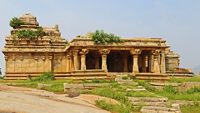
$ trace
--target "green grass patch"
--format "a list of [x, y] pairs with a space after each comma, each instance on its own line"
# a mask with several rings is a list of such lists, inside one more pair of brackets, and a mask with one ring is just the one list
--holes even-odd
[[74, 81], [72, 80], [50, 80], [42, 81], [26, 80], [0, 80], [0, 83], [5, 84], [12, 86], [27, 87], [32, 88], [36, 88], [38, 87], [38, 83], [47, 84], [51, 84], [51, 86], [48, 86], [43, 89], [45, 90], [57, 93], [62, 93], [64, 92], [64, 88], [63, 84], [66, 83], [71, 83]]
[[171, 86], [166, 86], [162, 89], [164, 90], [153, 92], [156, 93], [158, 95], [166, 97], [168, 97], [168, 99], [173, 100], [183, 100], [196, 101], [198, 100], [199, 102], [200, 98], [200, 89], [198, 88], [192, 88], [184, 92], [180, 92], [175, 88]]
[[80, 82], [85, 83], [117, 83], [115, 81], [111, 79], [112, 80], [100, 79], [93, 79], [91, 80], [84, 80]]
[[183, 78], [179, 78], [171, 77], [169, 81], [167, 82], [170, 82], [175, 83], [173, 82], [177, 83], [190, 82], [200, 82], [200, 76], [195, 76], [193, 77]]
[[[156, 95], [166, 97], [170, 100], [183, 100], [196, 101], [200, 101], [200, 89], [198, 88], [192, 88], [186, 91], [182, 92], [179, 91], [175, 88], [171, 86], [166, 86], [161, 90], [159, 90], [153, 87], [149, 84], [149, 81], [137, 80], [138, 84], [144, 87], [150, 92]], [[192, 82], [190, 81], [196, 82], [198, 81], [199, 77], [195, 77], [193, 78], [186, 78], [189, 83], [189, 81]], [[175, 79], [176, 80], [179, 80], [183, 82], [182, 80], [184, 79], [180, 78], [182, 79], [178, 78], [179, 79], [175, 78], [174, 77], [173, 83]], [[139, 96], [141, 95], [139, 94], [138, 94]], [[143, 95], [142, 93], [141, 96]], [[148, 95], [147, 93], [146, 95]], [[149, 96], [151, 96], [150, 94]]]
[[54, 74], [50, 72], [45, 72], [43, 73], [39, 76], [35, 78], [31, 79], [33, 78], [30, 78], [31, 81], [40, 81], [38, 82], [49, 81], [54, 80]]
[[63, 93], [64, 91], [64, 87], [62, 83], [58, 83], [60, 84], [53, 84], [52, 86], [46, 87], [43, 89], [51, 92], [59, 93]]
[[128, 92], [127, 91], [126, 96], [133, 97], [157, 97], [159, 96], [151, 92], [147, 91], [130, 91], [132, 92]]
[[122, 104], [118, 105], [120, 104], [111, 104], [107, 102], [104, 100], [98, 100], [100, 101], [96, 101], [96, 106], [100, 107], [101, 108], [109, 111], [113, 113], [131, 113], [131, 111], [129, 107]]
[[191, 105], [185, 105], [181, 106], [181, 109], [182, 113], [200, 113], [200, 105], [198, 104], [195, 104]]

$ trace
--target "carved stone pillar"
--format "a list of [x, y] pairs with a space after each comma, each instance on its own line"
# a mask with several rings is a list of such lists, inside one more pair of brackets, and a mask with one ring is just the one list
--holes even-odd
[[48, 65], [49, 66], [48, 69], [49, 72], [53, 72], [53, 68], [52, 61], [53, 63], [52, 59], [53, 61], [53, 56], [49, 55], [47, 59]]
[[160, 73], [160, 69], [159, 60], [160, 50], [156, 50], [153, 52], [154, 56], [154, 61], [153, 72], [156, 73]]
[[106, 49], [102, 49], [101, 48], [100, 53], [102, 56], [102, 70], [106, 71], [107, 72], [108, 72], [107, 65], [107, 54], [109, 54], [110, 50]]
[[142, 60], [142, 72], [147, 72], [148, 59], [148, 56], [147, 55], [143, 55]]
[[86, 55], [88, 52], [88, 50], [86, 49], [82, 49], [81, 53], [80, 51], [81, 57], [81, 69], [82, 71], [86, 70]]
[[74, 50], [73, 52], [73, 56], [74, 66], [74, 70], [79, 70], [79, 61], [78, 54], [78, 50]]
[[139, 54], [141, 54], [141, 50], [139, 49], [133, 49], [129, 52], [133, 55], [133, 68], [132, 72], [135, 73], [139, 73], [138, 59]]
[[69, 53], [67, 56], [67, 72], [70, 72], [71, 70], [71, 55]]
[[163, 50], [161, 53], [161, 73], [166, 73], [165, 58], [165, 52]]
[[153, 72], [154, 70], [153, 69], [154, 57], [153, 53], [149, 55], [149, 61], [148, 66], [149, 68], [149, 72]]

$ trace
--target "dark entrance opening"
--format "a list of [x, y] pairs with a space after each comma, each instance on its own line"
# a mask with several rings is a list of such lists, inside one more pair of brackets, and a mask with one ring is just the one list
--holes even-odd
[[149, 50], [142, 50], [141, 54], [139, 56], [139, 60], [138, 58], [139, 62], [138, 60], [139, 64], [138, 62], [139, 68], [139, 72], [142, 73], [146, 73], [150, 72], [151, 68], [151, 61], [150, 63], [151, 59], [151, 51]]
[[101, 69], [102, 59], [100, 54], [99, 51], [95, 50], [90, 50], [88, 54], [86, 56], [86, 69]]
[[130, 51], [123, 50], [123, 51], [112, 50], [107, 56], [107, 64], [108, 72], [132, 72], [132, 66], [133, 62], [132, 55], [131, 56]]

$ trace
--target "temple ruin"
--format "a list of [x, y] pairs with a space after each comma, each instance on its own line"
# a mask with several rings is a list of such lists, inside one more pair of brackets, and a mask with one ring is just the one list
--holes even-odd
[[19, 18], [19, 19], [25, 23], [25, 24], [11, 30], [11, 35], [5, 38], [6, 42], [3, 52], [5, 56], [5, 68], [6, 70], [5, 75], [5, 79], [26, 79], [29, 77], [34, 77], [39, 75], [44, 72], [53, 72], [56, 79], [69, 79], [102, 78], [108, 78], [113, 75], [118, 74], [128, 74], [134, 77], [141, 79], [168, 79], [170, 75], [173, 76], [187, 76], [192, 74], [191, 70], [179, 68], [179, 55], [170, 50], [170, 46], [161, 38], [122, 38], [123, 43], [115, 44], [116, 43], [103, 45], [99, 44], [95, 44], [89, 35], [75, 37], [72, 41], [68, 42], [60, 36], [61, 34], [57, 25], [55, 27], [49, 28], [43, 27], [43, 30], [46, 34], [36, 40], [31, 40], [26, 38], [20, 39], [15, 37], [15, 32], [24, 29], [35, 30], [40, 27], [38, 22], [36, 18], [30, 14], [26, 14]]

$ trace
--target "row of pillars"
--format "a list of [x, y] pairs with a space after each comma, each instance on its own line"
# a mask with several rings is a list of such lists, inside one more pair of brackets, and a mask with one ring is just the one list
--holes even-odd
[[[154, 50], [151, 55], [149, 59], [149, 64], [148, 64], [150, 68], [151, 72], [156, 73], [166, 73], [165, 64], [165, 53], [160, 51], [161, 50]], [[74, 70], [79, 70], [79, 66], [81, 66], [80, 69], [81, 70], [83, 71], [86, 70], [86, 55], [88, 52], [88, 50], [86, 49], [82, 49], [80, 52], [78, 50], [73, 51]], [[133, 58], [133, 67], [132, 65], [133, 69], [132, 68], [133, 72], [134, 73], [139, 73], [139, 71], [138, 58], [141, 53], [142, 50], [140, 49], [131, 49], [130, 52], [132, 54]], [[110, 50], [106, 49], [102, 49], [98, 52], [100, 52], [102, 58], [102, 62], [101, 69], [107, 72], [108, 71], [107, 66], [107, 55], [109, 54]], [[82, 64], [79, 64], [79, 53], [80, 53], [81, 57], [81, 61], [80, 63]]]

